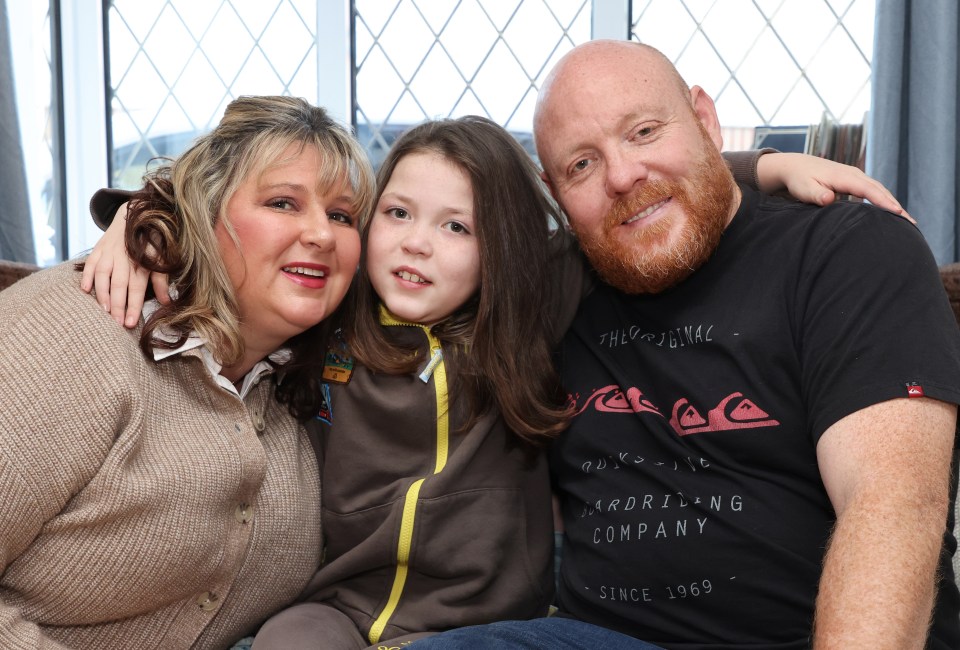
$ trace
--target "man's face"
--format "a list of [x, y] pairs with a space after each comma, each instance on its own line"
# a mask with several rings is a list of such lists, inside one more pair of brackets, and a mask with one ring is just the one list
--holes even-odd
[[660, 62], [640, 50], [599, 47], [563, 66], [542, 102], [536, 125], [538, 149], [552, 190], [564, 208], [587, 256], [605, 281], [628, 293], [657, 293], [683, 280], [709, 257], [735, 210], [736, 187], [718, 151], [719, 135], [714, 139], [704, 128], [695, 102], [712, 103], [699, 88], [688, 94]]
[[702, 160], [694, 164], [686, 180], [652, 180], [641, 185], [631, 195], [616, 199], [608, 212], [599, 223], [587, 225], [571, 218], [572, 226], [588, 259], [606, 282], [629, 294], [658, 293], [681, 282], [705, 262], [716, 247], [727, 224], [731, 197], [729, 177], [716, 149], [709, 142], [704, 148]]

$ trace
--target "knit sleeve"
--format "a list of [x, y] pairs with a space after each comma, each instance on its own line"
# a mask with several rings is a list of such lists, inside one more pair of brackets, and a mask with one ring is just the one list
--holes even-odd
[[[68, 264], [35, 274], [0, 294], [0, 395], [4, 395], [0, 418], [0, 636], [0, 648], [63, 648], [45, 636], [41, 626], [21, 614], [23, 603], [32, 600], [29, 588], [10, 588], [14, 584], [31, 586], [28, 576], [38, 570], [29, 562], [36, 540], [45, 528], [68, 525], [55, 520], [69, 501], [94, 477], [109, 452], [124, 415], [123, 392], [110, 388], [122, 384], [115, 354], [102, 345], [95, 329], [114, 325], [89, 296], [80, 292], [78, 276]], [[93, 302], [93, 307], [79, 308], [81, 301]]]
[[[16, 550], [38, 532], [37, 501], [32, 496], [31, 486], [11, 464], [10, 459], [0, 449], [0, 492], [3, 496], [3, 504], [0, 508], [0, 524], [4, 532], [0, 539], [0, 575], [7, 571], [8, 566], [16, 559]], [[6, 648], [48, 650], [67, 648], [44, 635], [38, 624], [24, 618], [16, 605], [0, 599], [0, 647]]]
[[767, 148], [762, 149], [732, 152], [723, 152], [722, 155], [734, 176], [735, 181], [744, 184], [753, 189], [759, 191], [759, 177], [757, 173], [757, 164], [761, 156], [770, 153], [777, 153], [777, 149]]

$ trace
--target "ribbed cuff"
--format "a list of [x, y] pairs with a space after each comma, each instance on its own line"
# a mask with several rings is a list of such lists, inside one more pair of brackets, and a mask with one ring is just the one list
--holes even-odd
[[90, 199], [89, 208], [91, 214], [94, 222], [101, 230], [105, 231], [111, 223], [117, 211], [121, 205], [129, 201], [133, 196], [135, 192], [131, 191], [112, 188], [104, 188], [97, 191]]
[[747, 183], [753, 189], [759, 191], [759, 177], [757, 171], [757, 163], [762, 155], [770, 153], [779, 153], [779, 151], [773, 148], [762, 148], [764, 149], [732, 152], [725, 152], [724, 157], [735, 179], [740, 182]]

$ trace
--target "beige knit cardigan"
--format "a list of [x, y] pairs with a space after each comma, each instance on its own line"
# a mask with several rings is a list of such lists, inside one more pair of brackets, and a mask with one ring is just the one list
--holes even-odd
[[79, 276], [69, 263], [35, 274], [0, 293], [0, 648], [165, 649], [227, 647], [276, 610], [294, 599], [318, 566], [320, 550], [319, 485], [315, 455], [303, 429], [273, 400], [273, 376], [266, 376], [242, 401], [216, 385], [194, 350], [154, 364], [138, 350], [138, 335], [115, 324], [79, 286]]

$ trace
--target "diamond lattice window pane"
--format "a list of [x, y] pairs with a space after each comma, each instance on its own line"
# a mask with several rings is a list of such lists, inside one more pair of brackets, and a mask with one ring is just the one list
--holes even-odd
[[[455, 15], [454, 10], [461, 6], [466, 6], [473, 4], [472, 0], [465, 2], [462, 0], [429, 0], [416, 3], [415, 8], [420, 14], [429, 26], [432, 32], [437, 33], [444, 29], [444, 25]], [[456, 12], [460, 14], [463, 10]]]
[[379, 36], [378, 41], [404, 82], [410, 81], [426, 56], [436, 43], [429, 26], [415, 6], [413, 2], [402, 2]]
[[[222, 2], [215, 2], [209, 1], [199, 2], [195, 0], [172, 0], [169, 4], [176, 12], [195, 40], [199, 41], [209, 28], [221, 6]], [[112, 42], [112, 24], [111, 26], [111, 46]]]
[[436, 46], [428, 55], [419, 68], [417, 74], [410, 84], [410, 92], [420, 101], [429, 115], [435, 107], [439, 109], [437, 114], [446, 113], [445, 108], [456, 104], [465, 91], [465, 85], [462, 76], [445, 51]]
[[444, 41], [454, 44], [475, 43], [473, 47], [452, 46], [449, 50], [450, 56], [465, 80], [473, 79], [488, 55], [491, 47], [496, 40], [499, 32], [476, 3], [464, 3], [463, 8], [452, 15], [444, 31]]
[[[592, 0], [354, 0], [356, 119], [358, 131], [376, 161], [403, 128], [426, 118], [475, 113], [491, 117], [527, 139], [536, 92], [550, 68], [570, 48], [590, 38]], [[142, 168], [126, 176], [122, 161], [140, 159], [131, 152], [180, 153], [169, 149], [211, 128], [230, 99], [241, 93], [281, 93], [315, 98], [322, 70], [317, 67], [316, 21], [324, 17], [324, 3], [313, 0], [170, 0], [163, 1], [113, 0], [109, 12], [113, 125], [113, 142], [125, 152], [114, 156], [114, 177], [140, 177]], [[869, 103], [869, 61], [872, 51], [874, 0], [632, 0], [631, 37], [657, 46], [675, 61], [685, 78], [710, 88], [724, 124], [737, 125], [817, 121], [821, 113], [858, 122]]]
[[291, 94], [316, 100], [318, 93], [317, 47], [316, 42], [317, 0], [172, 0], [149, 2], [136, 0], [113, 0], [108, 16], [113, 99], [111, 127], [114, 142], [112, 184], [127, 187], [139, 185], [146, 155], [178, 155], [197, 137], [216, 125], [229, 101], [241, 94]]
[[[172, 86], [181, 74], [193, 50], [193, 37], [173, 8], [168, 6], [161, 11], [154, 27], [143, 42], [142, 46], [144, 54], [156, 68], [167, 87]], [[177, 47], [171, 47], [172, 43], [177, 43]]]
[[422, 119], [473, 114], [487, 116], [514, 131], [533, 154], [529, 143], [536, 89], [555, 61], [573, 46], [590, 38], [590, 0], [396, 0], [355, 0], [357, 129], [376, 164], [399, 132]]
[[294, 78], [306, 59], [314, 50], [314, 35], [293, 7], [285, 3], [278, 8], [270, 22], [266, 25], [259, 39], [260, 50], [268, 57], [271, 67], [275, 69], [278, 78], [282, 83]]
[[[757, 11], [751, 0], [724, 0], [722, 6], [716, 5], [702, 20], [702, 27], [700, 31], [716, 51], [716, 56], [732, 69], [736, 69], [748, 56], [755, 43], [756, 36], [764, 30], [766, 23], [763, 15]], [[728, 16], [732, 14], [737, 16], [736, 29], [730, 29]], [[714, 79], [712, 75], [703, 73], [695, 68], [692, 72], [703, 75], [703, 79]], [[724, 79], [725, 74], [717, 79]]]
[[687, 82], [701, 85], [714, 97], [722, 124], [733, 126], [818, 124], [822, 115], [841, 121], [861, 123], [870, 101], [870, 73], [875, 5], [874, 0], [675, 0], [634, 0], [632, 7], [632, 39], [655, 46], [676, 63]]
[[[227, 94], [227, 86], [208, 59], [201, 51], [197, 50], [193, 54], [185, 67], [184, 72], [172, 90], [173, 94], [178, 97], [195, 130], [205, 131], [221, 117], [222, 111], [218, 111], [223, 99]], [[195, 92], [202, 88], [205, 92]]]

